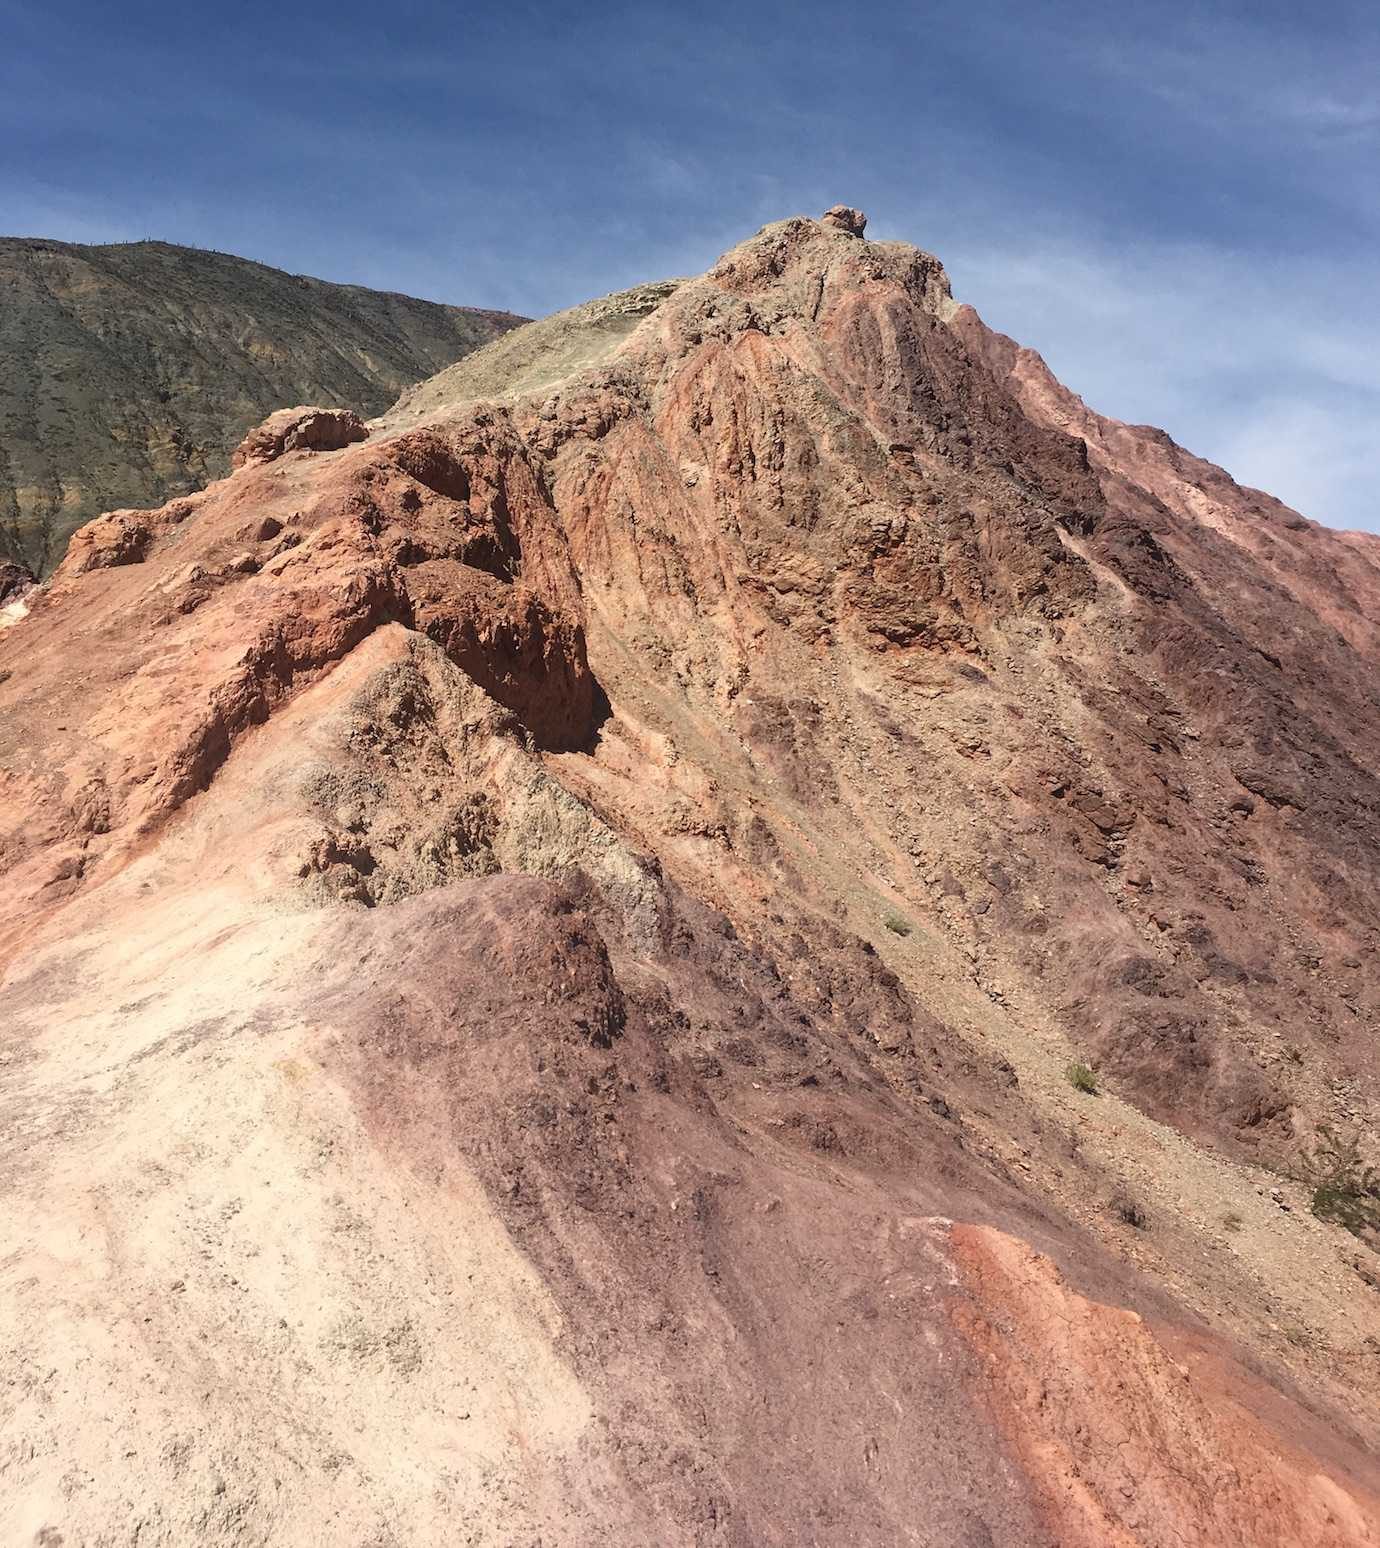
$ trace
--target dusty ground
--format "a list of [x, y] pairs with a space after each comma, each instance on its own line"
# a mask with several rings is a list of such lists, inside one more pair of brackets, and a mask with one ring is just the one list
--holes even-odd
[[[700, 279], [611, 298], [510, 336], [412, 395], [362, 443], [315, 453], [274, 432], [263, 456], [199, 497], [95, 522], [0, 639], [5, 978], [2, 1539], [44, 1543], [1349, 1544], [1376, 1542], [1380, 1264], [1367, 1243], [1313, 1217], [1300, 1164], [1321, 1122], [1372, 1132], [1375, 1102], [1376, 543], [1314, 528], [1148, 433], [1097, 419], [951, 298], [935, 259], [798, 220], [767, 228]], [[1067, 1083], [1072, 1059], [1098, 1066], [1099, 1095]]]

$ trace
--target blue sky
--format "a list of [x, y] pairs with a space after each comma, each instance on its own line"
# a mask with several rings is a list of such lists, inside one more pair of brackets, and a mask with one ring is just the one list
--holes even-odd
[[537, 314], [651, 277], [697, 271], [762, 223], [843, 200], [868, 210], [871, 235], [910, 239], [944, 259], [960, 299], [1045, 356], [1058, 375], [1102, 412], [1153, 424], [1324, 522], [1380, 530], [1375, 464], [1380, 445], [1380, 0], [1182, 4], [1136, 0], [964, 0], [957, 4], [511, 4], [373, 3], [204, 5], [0, 0], [0, 231], [97, 242], [151, 236], [245, 254], [288, 270]]

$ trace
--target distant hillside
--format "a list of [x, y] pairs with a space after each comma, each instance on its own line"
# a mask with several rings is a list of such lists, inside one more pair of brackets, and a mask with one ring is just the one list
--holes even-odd
[[106, 509], [155, 505], [225, 474], [230, 450], [248, 428], [275, 408], [304, 402], [346, 406], [371, 416], [389, 407], [402, 391], [524, 320], [511, 314], [450, 306], [287, 274], [239, 257], [152, 242], [86, 247], [42, 239], [0, 238], [0, 551], [42, 573], [58, 561], [72, 529]]

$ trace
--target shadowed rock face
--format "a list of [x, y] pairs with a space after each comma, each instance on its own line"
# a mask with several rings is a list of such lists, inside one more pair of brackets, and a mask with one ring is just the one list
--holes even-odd
[[0, 563], [0, 602], [6, 603], [18, 598], [34, 584], [34, 578], [25, 566], [13, 562], [5, 561]]
[[[952, 298], [939, 262], [907, 245], [869, 243], [844, 209], [767, 227], [700, 278], [611, 297], [518, 332], [412, 392], [364, 438], [319, 410], [275, 417], [228, 479], [155, 511], [116, 511], [90, 524], [0, 637], [0, 950], [6, 963], [2, 1263], [15, 1447], [2, 1456], [5, 1540], [94, 1540], [136, 1517], [150, 1541], [373, 1539], [718, 1544], [1374, 1544], [1379, 1275], [1369, 1245], [1309, 1213], [1308, 1155], [1320, 1124], [1369, 1142], [1376, 1114], [1374, 899], [1380, 739], [1373, 695], [1380, 544], [1311, 525], [1148, 431], [1102, 421]], [[1097, 1096], [1063, 1078], [1073, 1061], [1097, 1067]]]

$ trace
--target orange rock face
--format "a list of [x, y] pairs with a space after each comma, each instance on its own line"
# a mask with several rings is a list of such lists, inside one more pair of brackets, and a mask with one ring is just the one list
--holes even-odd
[[1044, 1520], [1056, 1541], [1070, 1545], [1259, 1542], [1346, 1544], [1371, 1540], [1374, 1518], [1299, 1452], [1263, 1427], [1247, 1409], [1218, 1395], [1175, 1361], [1134, 1313], [1091, 1303], [1070, 1292], [1051, 1263], [1012, 1238], [975, 1227], [955, 1227], [952, 1238], [965, 1297], [956, 1304], [955, 1320], [983, 1364], [987, 1403], [1037, 1488]]
[[[245, 440], [231, 478], [159, 510], [102, 516], [0, 631], [0, 941], [9, 1024], [1, 1089], [10, 1220], [0, 1244], [12, 1399], [0, 1514], [5, 1541], [99, 1541], [138, 1518], [153, 1541], [377, 1539], [639, 1543], [1375, 1544], [1380, 1305], [1373, 1243], [1311, 1213], [1322, 1127], [1366, 1157], [1376, 1128], [1380, 540], [1321, 530], [1145, 429], [1102, 421], [952, 297], [938, 261], [904, 244], [865, 242], [859, 211], [771, 225], [623, 329], [611, 297], [591, 336], [511, 334], [523, 390], [402, 411], [366, 428], [337, 411], [286, 409]], [[1071, 1063], [1093, 1066], [1095, 1095], [1064, 1078]]]

